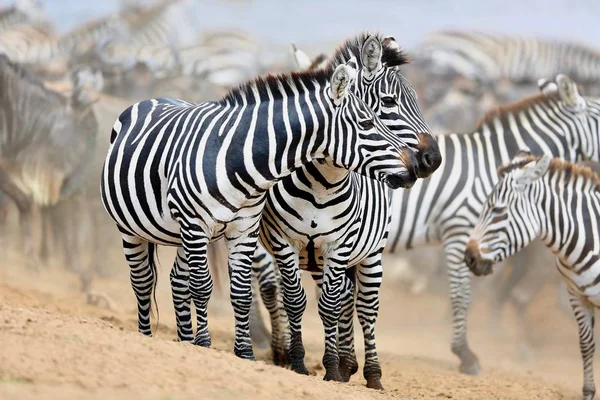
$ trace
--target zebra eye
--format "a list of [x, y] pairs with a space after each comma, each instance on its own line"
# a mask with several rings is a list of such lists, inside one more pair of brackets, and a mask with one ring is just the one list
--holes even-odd
[[385, 97], [381, 99], [384, 107], [395, 107], [397, 104], [396, 99], [393, 97]]
[[505, 205], [495, 205], [492, 209], [493, 212], [498, 214], [502, 214], [506, 212], [507, 208]]
[[374, 126], [373, 120], [366, 120], [359, 122], [360, 125], [363, 129], [368, 130], [373, 128]]

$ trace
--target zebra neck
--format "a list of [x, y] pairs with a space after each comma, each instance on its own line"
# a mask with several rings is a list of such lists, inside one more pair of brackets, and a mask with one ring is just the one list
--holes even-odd
[[321, 195], [337, 193], [344, 184], [350, 180], [350, 171], [344, 168], [334, 165], [333, 160], [326, 160], [323, 162], [314, 162], [303, 166], [302, 170], [305, 174], [305, 178], [307, 186], [310, 186], [313, 191]]
[[[325, 159], [328, 153], [327, 145], [333, 141], [330, 134], [334, 108], [324, 87], [311, 92], [307, 89], [287, 98], [267, 101], [268, 105], [258, 101], [254, 104], [244, 104], [239, 112], [244, 113], [253, 108], [255, 115], [249, 125], [249, 129], [237, 130], [236, 134], [245, 131], [245, 138], [241, 137], [237, 140], [244, 142], [244, 154], [251, 154], [251, 157], [244, 157], [244, 164], [240, 174], [254, 170], [253, 186], [260, 191], [265, 191], [271, 188], [275, 183], [288, 176], [297, 169], [318, 159]], [[310, 97], [318, 97], [322, 106], [309, 105], [305, 100]], [[260, 111], [270, 109], [268, 118]], [[257, 101], [260, 96], [256, 93]]]
[[[569, 260], [568, 264], [573, 264], [569, 258], [573, 252], [573, 244], [578, 242], [578, 238], [584, 239], [586, 235], [599, 227], [593, 225], [597, 224], [597, 216], [600, 209], [600, 193], [593, 182], [579, 177], [574, 180], [559, 175], [558, 180], [555, 174], [551, 173], [546, 175], [540, 180], [538, 194], [532, 199], [536, 205], [534, 209], [539, 213], [540, 227], [540, 238], [545, 245], [564, 260]], [[576, 243], [580, 246], [585, 243]]]

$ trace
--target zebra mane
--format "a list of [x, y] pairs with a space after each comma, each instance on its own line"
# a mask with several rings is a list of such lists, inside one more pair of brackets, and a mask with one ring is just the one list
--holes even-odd
[[339, 65], [348, 62], [353, 56], [357, 60], [359, 69], [363, 67], [360, 55], [364, 43], [369, 37], [374, 36], [378, 38], [383, 47], [382, 64], [388, 67], [398, 66], [408, 64], [410, 60], [407, 54], [399, 47], [391, 45], [390, 42], [385, 40], [385, 37], [378, 33], [373, 33], [366, 31], [347, 39], [338, 47], [330, 58], [325, 68], [334, 69]]
[[[600, 190], [600, 177], [591, 169], [585, 165], [574, 163], [558, 158], [553, 158], [550, 163], [548, 170], [548, 174], [561, 174], [561, 181], [582, 179], [586, 181], [592, 181], [594, 190]], [[520, 162], [505, 165], [498, 168], [498, 175], [502, 176], [522, 167], [534, 161], [539, 160], [539, 157], [529, 156], [523, 158]]]
[[256, 78], [250, 80], [229, 91], [219, 102], [222, 104], [240, 104], [245, 99], [248, 104], [254, 104], [256, 101], [254, 91], [258, 91], [260, 98], [264, 99], [268, 98], [269, 94], [276, 100], [283, 97], [280, 91], [279, 86], [281, 83], [287, 92], [291, 88], [297, 88], [300, 93], [304, 91], [303, 86], [310, 88], [316, 85], [322, 87], [326, 86], [329, 82], [333, 73], [332, 69], [326, 68], [306, 71], [276, 74], [270, 74]]
[[475, 124], [475, 130], [479, 130], [484, 125], [492, 123], [497, 117], [501, 120], [506, 120], [508, 116], [530, 108], [536, 105], [548, 105], [559, 96], [554, 94], [548, 95], [541, 93], [520, 100], [516, 102], [492, 108], [485, 112], [484, 116]]

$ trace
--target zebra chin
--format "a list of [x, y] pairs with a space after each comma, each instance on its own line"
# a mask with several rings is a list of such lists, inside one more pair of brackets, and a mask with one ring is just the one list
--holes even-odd
[[479, 276], [485, 276], [489, 275], [493, 272], [494, 268], [494, 261], [492, 260], [482, 258], [477, 241], [473, 240], [469, 240], [465, 253], [464, 260], [469, 269], [474, 275]]
[[388, 174], [385, 177], [385, 182], [388, 187], [392, 189], [404, 188], [407, 189], [411, 188], [414, 185], [418, 178], [416, 174], [407, 171], [402, 173]]

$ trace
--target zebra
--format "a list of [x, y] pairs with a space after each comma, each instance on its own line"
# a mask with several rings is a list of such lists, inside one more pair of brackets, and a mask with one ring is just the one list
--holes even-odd
[[[230, 297], [235, 317], [235, 334], [234, 353], [243, 359], [254, 359], [249, 333], [248, 315], [251, 302], [251, 265], [258, 238], [258, 227], [267, 189], [305, 163], [330, 157], [336, 164], [385, 182], [391, 188], [409, 187], [417, 180], [417, 160], [412, 150], [386, 127], [377, 117], [349, 88], [356, 73], [349, 62], [336, 68], [311, 72], [274, 75], [255, 79], [233, 90], [219, 101], [196, 104], [167, 98], [144, 100], [126, 109], [115, 122], [101, 180], [101, 197], [106, 210], [121, 231], [124, 252], [131, 271], [131, 283], [138, 302], [138, 331], [151, 336], [150, 319], [151, 297], [156, 283], [155, 254], [156, 245], [170, 245], [179, 248], [170, 276], [178, 329], [178, 339], [208, 348], [211, 343], [207, 322], [207, 306], [213, 286], [206, 260], [206, 249], [209, 242], [224, 237], [228, 248], [228, 261], [231, 287]], [[196, 305], [197, 331], [193, 337], [190, 316], [190, 300]]]
[[587, 400], [594, 398], [595, 388], [593, 374], [594, 336], [593, 332], [595, 307], [600, 307], [600, 257], [597, 237], [600, 219], [600, 180], [590, 169], [547, 155], [536, 158], [524, 151], [519, 153], [510, 164], [499, 169], [500, 178], [487, 200], [470, 237], [464, 256], [469, 269], [477, 276], [493, 273], [493, 265], [527, 246], [533, 239], [538, 238], [555, 254], [557, 269], [567, 284], [571, 306], [579, 327], [579, 338], [584, 370], [583, 398]]
[[38, 1], [34, 0], [16, 0], [13, 6], [0, 10], [0, 34], [15, 27], [21, 25], [38, 24], [42, 24], [45, 22], [46, 18], [42, 10]]
[[[261, 222], [260, 241], [272, 255], [282, 276], [284, 307], [290, 323], [291, 339], [289, 354], [292, 370], [307, 375], [301, 333], [301, 318], [306, 306], [306, 298], [299, 277], [299, 267], [315, 272], [325, 271], [325, 278], [317, 280], [322, 289], [319, 304], [319, 313], [324, 324], [326, 348], [323, 361], [326, 371], [325, 380], [347, 381], [357, 368], [356, 358], [348, 336], [339, 338], [341, 357], [337, 349], [338, 324], [351, 325], [353, 316], [354, 276], [345, 279], [345, 268], [356, 267], [356, 281], [358, 293], [357, 309], [365, 339], [366, 357], [364, 373], [369, 388], [383, 389], [380, 381], [381, 371], [375, 345], [374, 326], [378, 311], [378, 288], [381, 281], [381, 257], [390, 218], [388, 190], [380, 183], [325, 162], [308, 164], [272, 187], [268, 194]], [[422, 119], [414, 91], [397, 69], [408, 61], [394, 39], [371, 34], [367, 32], [350, 39], [337, 50], [325, 68], [331, 68], [353, 57], [357, 59], [362, 78], [356, 80], [354, 89], [392, 130], [414, 146], [419, 162], [419, 177], [427, 177], [440, 165], [441, 159], [438, 147], [426, 124]], [[350, 309], [340, 321], [341, 302]], [[342, 300], [339, 295], [345, 284], [347, 296]]]
[[422, 41], [417, 51], [419, 60], [429, 64], [441, 74], [455, 73], [475, 79], [483, 83], [491, 83], [505, 78], [515, 83], [535, 83], [539, 77], [556, 75], [562, 73], [570, 76], [582, 85], [594, 84], [600, 77], [600, 51], [575, 42], [549, 40], [533, 37], [514, 37], [473, 32], [457, 31], [443, 31], [430, 34]]
[[576, 83], [567, 76], [560, 74], [553, 81], [542, 79], [538, 82], [541, 94], [489, 111], [471, 133], [436, 135], [443, 160], [438, 172], [428, 180], [420, 180], [408, 191], [395, 191], [392, 195], [392, 220], [385, 251], [389, 253], [397, 253], [407, 249], [429, 245], [442, 244], [445, 250], [449, 279], [453, 327], [451, 351], [460, 358], [459, 371], [468, 374], [479, 374], [481, 370], [479, 359], [469, 346], [467, 338], [467, 314], [471, 296], [470, 275], [463, 256], [469, 234], [476, 221], [485, 199], [497, 180], [496, 167], [510, 161], [510, 156], [523, 147], [528, 147], [536, 154], [548, 153], [571, 161], [600, 160], [599, 125], [600, 99], [580, 96]]
[[31, 238], [29, 219], [33, 205], [43, 207], [55, 205], [63, 199], [71, 195], [86, 177], [89, 170], [88, 160], [93, 153], [96, 145], [97, 120], [91, 107], [93, 103], [85, 89], [76, 81], [75, 88], [69, 97], [44, 87], [44, 83], [26, 68], [10, 61], [6, 56], [0, 55], [0, 84], [3, 89], [0, 94], [0, 190], [16, 204], [22, 221], [21, 226], [26, 241], [27, 253], [30, 254]]

